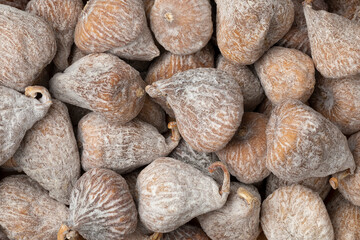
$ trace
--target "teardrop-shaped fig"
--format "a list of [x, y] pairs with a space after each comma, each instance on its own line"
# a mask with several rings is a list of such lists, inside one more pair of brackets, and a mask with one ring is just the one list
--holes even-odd
[[222, 55], [227, 59], [242, 65], [248, 65], [252, 64], [260, 58], [266, 51], [286, 34], [292, 25], [294, 18], [294, 7], [291, 0], [259, 0], [255, 1], [251, 0], [236, 1], [232, 0], [217, 0], [217, 33], [217, 42]]
[[354, 133], [360, 130], [360, 73], [359, 75], [335, 79], [327, 79], [321, 76], [317, 77], [317, 81], [315, 90], [309, 101], [312, 107], [328, 119], [341, 130], [344, 134], [349, 135]]
[[255, 68], [265, 92], [266, 96], [270, 99], [272, 103], [277, 104], [286, 99], [297, 99], [303, 102], [307, 101], [313, 93], [315, 85], [315, 70], [313, 61], [310, 57], [298, 50], [280, 47], [275, 46], [268, 51], [255, 63]]
[[[320, 197], [324, 200], [327, 196], [331, 189], [331, 187], [329, 183], [329, 176], [325, 176], [327, 177], [315, 177], [306, 179], [296, 183], [302, 185], [310, 189], [319, 194]], [[273, 174], [269, 174], [271, 175], [266, 179], [266, 197], [268, 196], [272, 193], [277, 189], [284, 186], [289, 186], [293, 184], [294, 183], [283, 180], [277, 177]]]
[[261, 226], [268, 240], [308, 239], [327, 240], [334, 240], [334, 230], [325, 206], [321, 198], [311, 190], [301, 185], [294, 185], [282, 187], [278, 189], [264, 200], [262, 204], [261, 217]]
[[138, 72], [119, 58], [110, 54], [101, 53], [97, 54], [90, 54], [80, 59], [66, 69], [64, 73], [57, 73], [50, 81], [50, 90], [54, 97], [64, 102], [68, 103], [100, 113], [110, 121], [114, 122], [125, 123], [134, 118], [140, 111], [143, 105], [145, 97], [144, 87], [145, 85]]
[[125, 179], [113, 171], [106, 169], [95, 168], [83, 174], [78, 180], [71, 194], [70, 205], [70, 214], [66, 225], [71, 229], [77, 231], [82, 236], [88, 240], [118, 240], [127, 239], [123, 236], [135, 231], [137, 220], [137, 211], [133, 200], [130, 193]]
[[200, 50], [207, 44], [211, 37], [213, 32], [213, 27], [211, 15], [211, 6], [209, 0], [181, 0], [177, 1], [167, 0], [155, 0], [150, 12], [150, 26], [157, 40], [165, 49], [174, 54], [182, 55], [186, 55], [194, 53]]
[[324, 177], [337, 172], [349, 169], [353, 173], [356, 166], [345, 137], [338, 128], [320, 114], [298, 100], [285, 100], [275, 107], [271, 114], [267, 127], [266, 133], [267, 139], [267, 153], [266, 164], [267, 168], [279, 178], [292, 182], [297, 182], [312, 177]]
[[0, 53], [2, 57], [0, 59], [0, 85], [2, 85], [23, 92], [27, 86], [33, 85], [36, 78], [41, 72], [43, 68], [51, 62], [56, 53], [56, 42], [54, 32], [47, 22], [41, 18], [27, 12], [8, 6], [1, 4], [0, 9]]
[[230, 173], [243, 183], [253, 183], [260, 182], [270, 174], [270, 172], [266, 167], [266, 128], [268, 120], [266, 116], [260, 113], [246, 112], [243, 116], [239, 130], [228, 144], [222, 149], [216, 152], [216, 153], [220, 160], [226, 164]]
[[331, 78], [337, 78], [360, 74], [360, 21], [352, 21], [342, 16], [324, 11], [317, 11], [313, 10], [311, 5], [306, 3], [304, 6], [304, 12], [307, 24], [312, 56], [316, 68], [324, 77]]
[[0, 209], [1, 213], [0, 218], [0, 223], [9, 239], [56, 239], [57, 234], [60, 224], [68, 218], [69, 210], [65, 205], [56, 201], [49, 196], [47, 191], [40, 186], [37, 182], [24, 175], [14, 175], [3, 179], [0, 183]]
[[163, 156], [167, 156], [178, 144], [180, 137], [176, 129], [174, 129], [174, 135], [170, 136], [166, 139], [160, 134], [156, 128], [149, 124], [140, 120], [135, 119], [125, 124], [110, 123], [98, 114], [94, 113], [90, 113], [80, 121], [78, 131], [78, 140], [82, 149], [81, 162], [84, 170], [98, 167], [111, 169], [119, 173], [129, 172], [141, 166], [148, 164], [158, 158]]
[[229, 195], [227, 201], [223, 207], [217, 210], [201, 215], [197, 217], [203, 230], [213, 240], [220, 240], [224, 239], [231, 240], [252, 240], [256, 239], [260, 232], [260, 212], [261, 198], [257, 189], [253, 186], [232, 181]]
[[210, 240], [210, 239], [204, 232], [201, 228], [194, 226], [193, 226], [189, 224], [186, 224], [182, 226], [171, 232], [167, 233], [164, 234], [162, 240], [183, 240], [187, 239], [196, 240]]
[[30, 177], [35, 180], [44, 188], [49, 191], [49, 195], [58, 201], [68, 205], [71, 191], [76, 181], [80, 176], [80, 159], [75, 137], [66, 105], [55, 99], [46, 116], [34, 125], [26, 134], [20, 146], [13, 157], [19, 167]]
[[264, 91], [261, 85], [260, 81], [251, 71], [247, 66], [234, 63], [228, 60], [222, 56], [220, 56], [217, 61], [217, 68], [226, 72], [234, 76], [241, 88], [243, 94], [244, 108], [245, 111], [253, 111], [257, 105], [261, 102], [264, 96]]
[[205, 213], [221, 208], [226, 202], [230, 189], [230, 183], [229, 174], [225, 166], [220, 162], [216, 162], [209, 167], [210, 172], [214, 170], [218, 167], [222, 168], [224, 172], [224, 181], [221, 190], [215, 181], [210, 177], [205, 175], [200, 171], [190, 165], [171, 158], [158, 158], [141, 171], [138, 177], [136, 187], [139, 198], [139, 211], [140, 219], [147, 228], [155, 232], [170, 232], [181, 226], [189, 221], [193, 218]]
[[131, 0], [127, 1], [117, 0], [92, 0], [88, 1], [79, 18], [75, 31], [75, 43], [80, 50], [86, 53], [104, 52], [109, 51], [121, 57], [136, 60], [143, 60], [148, 61], [159, 55], [159, 51], [155, 45], [148, 27], [147, 26], [144, 7], [142, 0]]
[[[34, 124], [45, 116], [52, 103], [49, 92], [45, 88], [37, 86], [27, 87], [24, 95], [16, 91], [6, 87], [0, 86], [0, 94], [1, 98], [0, 105], [0, 165], [2, 164], [12, 157], [20, 145], [21, 141], [25, 135], [26, 131], [31, 128]], [[39, 99], [35, 98], [39, 95]]]
[[240, 124], [243, 113], [243, 99], [240, 86], [230, 74], [220, 70], [208, 68], [198, 68], [189, 70], [175, 74], [169, 79], [158, 81], [146, 87], [146, 91], [151, 97], [165, 99], [174, 112], [178, 126], [181, 135], [192, 148], [200, 152], [213, 152], [221, 149], [230, 141]]

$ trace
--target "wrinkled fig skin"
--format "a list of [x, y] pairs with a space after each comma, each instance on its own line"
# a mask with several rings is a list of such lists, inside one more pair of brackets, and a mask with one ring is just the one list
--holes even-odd
[[360, 132], [358, 132], [354, 134], [348, 139], [348, 143], [354, 157], [355, 162], [357, 167], [354, 174], [349, 176], [341, 177], [345, 173], [341, 172], [337, 173], [332, 176], [333, 177], [338, 179], [338, 189], [344, 197], [348, 200], [353, 204], [360, 207], [360, 166]]
[[204, 232], [201, 228], [187, 224], [184, 225], [171, 232], [167, 233], [164, 234], [162, 240], [183, 240], [187, 239], [196, 240], [210, 240], [210, 239]]
[[143, 107], [137, 116], [140, 120], [144, 121], [156, 127], [159, 132], [162, 133], [166, 132], [168, 129], [166, 123], [166, 115], [164, 111], [161, 107], [161, 106], [156, 103], [148, 96], [146, 96], [145, 99]]
[[56, 239], [57, 234], [60, 224], [68, 218], [69, 211], [67, 207], [51, 198], [46, 190], [41, 187], [37, 182], [24, 175], [14, 175], [3, 179], [0, 183], [0, 209], [1, 213], [0, 218], [0, 224], [3, 228], [5, 232], [10, 239]]
[[19, 148], [16, 152], [13, 157], [16, 162], [28, 176], [35, 180], [44, 188], [49, 191], [49, 195], [60, 202], [68, 205], [71, 191], [77, 180], [80, 176], [80, 159], [75, 137], [66, 105], [55, 99], [46, 116], [34, 125], [26, 134]]
[[304, 4], [304, 12], [307, 24], [312, 57], [317, 70], [326, 78], [339, 78], [359, 74], [360, 72], [360, 21], [352, 21], [342, 16], [324, 11], [315, 11], [310, 4]]
[[177, 146], [180, 139], [172, 139], [172, 135], [166, 138], [160, 134], [156, 128], [149, 124], [140, 120], [135, 119], [123, 125], [119, 124], [110, 123], [103, 118], [98, 114], [94, 113], [90, 113], [80, 121], [78, 129], [78, 141], [82, 149], [81, 160], [82, 166], [85, 171], [98, 167], [111, 169], [119, 173], [129, 172], [141, 166], [148, 164], [157, 158], [166, 156]]
[[42, 19], [34, 15], [9, 6], [0, 4], [0, 52], [1, 56], [0, 61], [0, 85], [2, 85], [23, 92], [26, 87], [33, 84], [37, 76], [41, 73], [42, 69], [52, 61], [56, 53], [56, 43], [54, 33], [51, 27]]
[[263, 114], [251, 112], [245, 112], [242, 119], [242, 122], [238, 131], [230, 142], [222, 149], [216, 153], [220, 160], [226, 164], [230, 173], [234, 176], [241, 182], [249, 184], [259, 182], [266, 178], [271, 173], [266, 167], [266, 128], [268, 120], [266, 116]]
[[339, 193], [335, 193], [326, 205], [329, 215], [333, 225], [335, 237], [336, 240], [355, 240], [359, 239], [360, 233], [360, 207], [352, 204], [348, 201]]
[[[32, 86], [34, 87], [28, 87], [24, 95], [12, 89], [0, 86], [0, 94], [1, 98], [0, 105], [0, 165], [2, 164], [12, 157], [15, 152], [20, 145], [21, 141], [25, 135], [26, 131], [31, 128], [34, 124], [45, 116], [52, 103], [50, 95], [46, 89], [42, 87]], [[43, 94], [40, 99], [35, 99], [37, 93]]]
[[50, 81], [50, 91], [54, 97], [64, 102], [68, 103], [100, 113], [112, 122], [125, 123], [134, 118], [140, 111], [143, 106], [145, 98], [144, 88], [145, 84], [136, 70], [117, 57], [109, 54], [100, 53], [98, 54], [92, 54], [85, 56], [66, 69], [64, 73], [57, 73]]
[[170, 232], [181, 226], [195, 217], [200, 215], [220, 208], [225, 204], [230, 188], [229, 174], [223, 164], [219, 162], [215, 163], [209, 168], [212, 172], [217, 167], [221, 167], [224, 171], [224, 181], [221, 190], [215, 181], [190, 165], [171, 158], [159, 158], [142, 170], [137, 180], [136, 188], [139, 198], [139, 207], [138, 207], [140, 218], [144, 225], [149, 229], [155, 232], [161, 232], [163, 233]]
[[297, 182], [312, 177], [324, 177], [340, 171], [349, 169], [353, 173], [356, 166], [345, 137], [338, 128], [320, 114], [298, 100], [285, 100], [278, 105], [273, 109], [268, 123], [266, 132], [267, 142], [267, 152], [266, 165], [269, 170], [279, 178], [292, 182]]
[[319, 195], [304, 186], [295, 184], [290, 186], [282, 187], [278, 189], [264, 200], [262, 204], [261, 215], [261, 226], [268, 240], [287, 240], [292, 239], [311, 240], [315, 239], [320, 240], [334, 240], [334, 230], [325, 206]]
[[137, 224], [137, 210], [128, 188], [126, 180], [112, 170], [96, 168], [84, 173], [77, 182], [71, 194], [70, 203], [70, 212], [69, 219], [67, 223], [70, 228], [76, 231], [87, 240], [120, 240], [125, 239], [123, 236], [134, 232]]
[[170, 157], [183, 162], [191, 165], [199, 170], [203, 172], [203, 174], [208, 175], [215, 179], [220, 184], [223, 180], [223, 174], [221, 170], [219, 169], [212, 173], [209, 172], [208, 167], [213, 163], [219, 161], [219, 159], [216, 155], [215, 153], [205, 153], [197, 152], [196, 150], [192, 149], [190, 145], [184, 140], [182, 139], [179, 143], [177, 147], [170, 153], [169, 157]]
[[41, 17], [53, 27], [55, 34], [56, 41], [57, 45], [57, 52], [53, 60], [57, 68], [62, 71], [68, 66], [68, 59], [74, 39], [74, 32], [78, 17], [80, 14], [83, 7], [83, 3], [82, 0], [31, 0], [27, 6], [26, 11], [37, 15]]
[[[327, 177], [315, 177], [306, 179], [297, 183], [298, 184], [302, 185], [310, 189], [319, 194], [320, 197], [324, 200], [327, 196], [331, 189], [331, 185], [329, 183], [329, 176], [325, 176]], [[277, 189], [284, 186], [289, 186], [293, 184], [293, 183], [280, 179], [273, 174], [269, 174], [271, 175], [266, 179], [266, 197], [270, 195], [272, 193]]]
[[[230, 192], [227, 201], [223, 207], [219, 209], [197, 217], [203, 230], [213, 240], [221, 240], [225, 239], [230, 240], [255, 240], [260, 232], [260, 212], [261, 198], [257, 189], [253, 186], [236, 182], [232, 182]], [[249, 203], [237, 193], [239, 188], [245, 191], [251, 199]]]
[[230, 74], [220, 70], [209, 68], [200, 68], [185, 71], [174, 75], [169, 79], [158, 81], [146, 87], [147, 93], [153, 98], [164, 97], [175, 114], [180, 134], [193, 149], [200, 152], [213, 152], [222, 149], [232, 138], [240, 124], [243, 113], [243, 99], [240, 86]]

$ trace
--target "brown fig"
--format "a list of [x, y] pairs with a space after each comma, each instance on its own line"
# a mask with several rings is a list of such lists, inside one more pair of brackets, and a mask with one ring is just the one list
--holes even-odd
[[225, 204], [230, 190], [230, 183], [229, 174], [225, 166], [220, 162], [216, 162], [209, 167], [209, 171], [214, 171], [217, 167], [221, 167], [224, 172], [224, 181], [220, 191], [216, 182], [210, 177], [205, 175], [200, 171], [189, 165], [180, 161], [170, 158], [158, 158], [141, 171], [137, 180], [136, 188], [139, 198], [139, 213], [142, 223], [149, 229], [155, 232], [170, 232], [186, 223], [195, 217], [220, 208]]
[[137, 211], [125, 180], [121, 176], [110, 170], [106, 169], [95, 168], [83, 174], [76, 183], [71, 194], [70, 207], [70, 213], [69, 218], [66, 224], [70, 229], [76, 231], [87, 240], [119, 240], [126, 239], [124, 236], [135, 231], [137, 220]]
[[0, 86], [0, 95], [2, 99], [0, 103], [0, 165], [2, 164], [12, 157], [15, 152], [20, 145], [21, 141], [25, 135], [26, 131], [31, 128], [34, 124], [45, 116], [52, 103], [49, 92], [45, 88], [37, 86], [27, 87], [24, 95], [12, 89]]
[[270, 101], [266, 96], [265, 98], [257, 108], [256, 111], [260, 113], [263, 113], [265, 115], [269, 118], [271, 114], [272, 109], [276, 106], [270, 102], [272, 101]]
[[157, 130], [161, 133], [167, 132], [166, 115], [164, 111], [161, 107], [161, 106], [156, 103], [147, 95], [146, 95], [143, 107], [137, 116], [137, 118], [152, 125], [157, 128]]
[[222, 55], [227, 59], [233, 62], [243, 65], [248, 65], [252, 64], [260, 58], [266, 51], [286, 34], [292, 25], [294, 18], [294, 7], [291, 0], [260, 0], [256, 1], [250, 0], [237, 1], [231, 0], [216, 0], [217, 6], [217, 42]]
[[356, 166], [345, 137], [338, 128], [320, 114], [298, 100], [285, 100], [273, 109], [268, 123], [266, 132], [267, 142], [267, 153], [266, 164], [267, 168], [279, 178], [292, 182], [297, 182], [312, 177], [324, 177], [337, 172], [349, 169], [353, 173]]
[[265, 92], [266, 95], [272, 103], [277, 104], [286, 99], [297, 99], [305, 103], [310, 97], [314, 90], [315, 84], [315, 70], [313, 62], [311, 58], [298, 50], [280, 47], [273, 47], [262, 56], [255, 64], [255, 68]]
[[230, 240], [252, 240], [256, 239], [260, 232], [260, 212], [261, 198], [257, 189], [251, 185], [247, 185], [235, 182], [232, 182], [229, 195], [227, 201], [223, 207], [217, 210], [201, 215], [197, 217], [203, 230], [213, 240], [221, 240], [225, 239]]
[[243, 116], [239, 130], [228, 144], [222, 149], [216, 152], [216, 153], [220, 160], [226, 164], [230, 173], [243, 183], [253, 183], [260, 182], [270, 174], [270, 172], [266, 167], [266, 128], [268, 120], [266, 116], [260, 113], [246, 112]]
[[116, 0], [90, 0], [84, 8], [79, 18], [75, 31], [75, 43], [80, 50], [86, 53], [104, 52], [108, 51], [121, 57], [136, 60], [143, 60], [148, 61], [159, 55], [159, 51], [154, 43], [149, 29], [147, 26], [143, 2], [142, 0], [132, 0], [128, 1]]
[[[329, 177], [328, 176], [324, 177], [315, 177], [306, 179], [296, 183], [302, 185], [310, 189], [319, 194], [320, 197], [324, 200], [327, 196], [331, 189], [331, 187], [328, 181], [329, 181]], [[266, 181], [266, 197], [270, 195], [272, 193], [277, 189], [284, 186], [289, 186], [293, 184], [293, 183], [280, 179], [273, 174], [270, 174]]]
[[19, 167], [30, 177], [35, 180], [44, 188], [49, 191], [50, 197], [54, 198], [58, 201], [65, 204], [69, 204], [69, 199], [71, 191], [77, 180], [80, 176], [80, 159], [75, 137], [68, 112], [66, 106], [59, 101], [54, 99], [52, 104], [46, 116], [34, 125], [26, 134], [20, 146], [13, 157]]
[[27, 86], [33, 85], [36, 78], [41, 72], [52, 60], [56, 53], [56, 42], [54, 33], [51, 27], [41, 18], [27, 12], [8, 6], [0, 4], [0, 53], [2, 57], [0, 59], [0, 85], [2, 85], [23, 92]]
[[220, 70], [208, 68], [198, 68], [189, 70], [175, 74], [169, 79], [158, 81], [146, 87], [147, 93], [153, 98], [165, 99], [174, 112], [179, 130], [181, 135], [194, 150], [201, 152], [213, 152], [221, 149], [230, 141], [240, 124], [243, 112], [243, 99], [240, 87], [234, 78], [227, 73]]
[[327, 79], [321, 76], [317, 78], [316, 88], [309, 102], [313, 108], [329, 120], [341, 130], [344, 134], [349, 135], [354, 133], [360, 130], [360, 74], [356, 75], [357, 76], [346, 77], [338, 79]]
[[115, 56], [103, 53], [91, 54], [80, 59], [66, 69], [64, 73], [57, 73], [50, 81], [50, 90], [54, 97], [65, 102], [100, 113], [112, 122], [125, 123], [134, 118], [140, 111], [143, 106], [145, 95], [144, 88], [145, 84], [136, 70]]
[[305, 3], [304, 8], [304, 12], [307, 24], [312, 56], [316, 68], [324, 77], [331, 78], [339, 78], [359, 74], [360, 70], [360, 21], [352, 21], [342, 16], [324, 11], [315, 11], [309, 3]]
[[48, 194], [46, 190], [41, 187], [37, 182], [24, 175], [17, 175], [7, 177], [0, 182], [0, 209], [1, 213], [0, 218], [0, 223], [9, 239], [56, 239], [58, 229], [61, 224], [68, 217], [69, 211], [67, 207], [51, 198]]
[[189, 224], [186, 224], [182, 226], [171, 232], [167, 233], [164, 234], [162, 240], [183, 240], [187, 239], [196, 240], [210, 240], [210, 239], [204, 232], [201, 228], [194, 226], [193, 226]]
[[329, 5], [329, 12], [335, 13], [339, 15], [343, 16], [351, 20], [353, 20], [360, 21], [360, 1], [358, 0], [327, 0], [327, 4]]
[[92, 168], [106, 168], [111, 169], [120, 173], [129, 172], [141, 166], [148, 164], [158, 158], [163, 156], [167, 156], [178, 144], [180, 137], [176, 127], [170, 124], [174, 134], [166, 139], [160, 134], [156, 128], [149, 124], [140, 120], [135, 119], [125, 124], [110, 123], [98, 114], [94, 113], [90, 113], [79, 122], [78, 137], [79, 144], [82, 149], [81, 158], [81, 163], [84, 170], [87, 171]]
[[265, 199], [262, 205], [261, 216], [261, 226], [268, 240], [308, 239], [327, 240], [334, 240], [334, 230], [325, 206], [320, 196], [304, 186], [295, 184], [295, 185], [282, 187], [278, 189]]

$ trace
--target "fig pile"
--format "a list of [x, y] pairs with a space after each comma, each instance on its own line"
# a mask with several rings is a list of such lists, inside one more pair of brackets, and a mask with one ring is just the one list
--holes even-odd
[[313, 240], [360, 240], [360, 0], [0, 0], [0, 240]]

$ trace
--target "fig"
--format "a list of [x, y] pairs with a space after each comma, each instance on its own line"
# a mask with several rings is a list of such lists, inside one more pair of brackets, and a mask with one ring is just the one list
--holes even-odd
[[162, 239], [165, 240], [183, 240], [187, 239], [196, 240], [210, 240], [210, 239], [204, 232], [201, 228], [188, 224], [186, 224], [182, 226], [171, 232], [164, 234]]

